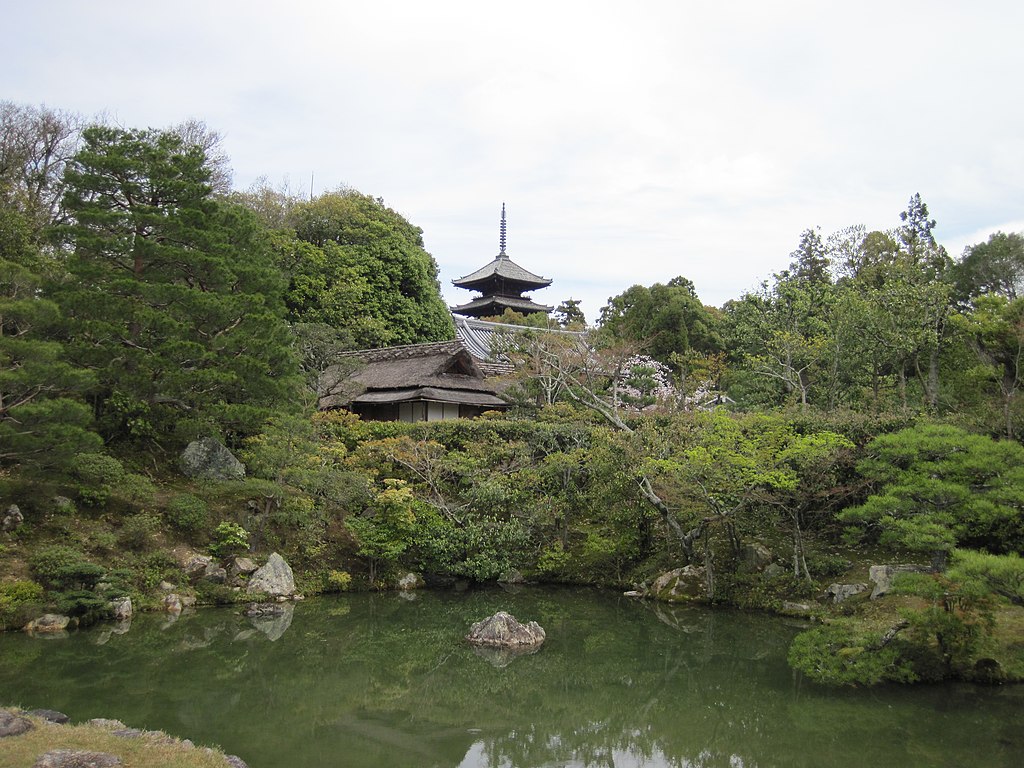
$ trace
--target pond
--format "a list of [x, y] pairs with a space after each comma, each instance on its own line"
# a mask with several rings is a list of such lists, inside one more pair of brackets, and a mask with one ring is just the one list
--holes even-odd
[[[836, 691], [811, 685], [788, 669], [784, 654], [799, 627], [776, 617], [641, 603], [613, 594], [581, 589], [523, 589], [320, 597], [300, 603], [285, 617], [249, 619], [232, 609], [204, 609], [173, 621], [157, 614], [137, 617], [128, 630], [106, 626], [47, 641], [12, 632], [0, 636], [0, 702], [65, 711], [75, 722], [94, 717], [118, 718], [135, 727], [159, 729], [242, 756], [252, 768], [290, 768], [294, 766], [536, 767], [795, 766], [1024, 766], [1024, 687], [985, 688], [959, 685]], [[548, 641], [538, 653], [512, 658], [480, 655], [461, 640], [472, 622], [504, 609], [524, 621], [537, 620], [548, 632]]]

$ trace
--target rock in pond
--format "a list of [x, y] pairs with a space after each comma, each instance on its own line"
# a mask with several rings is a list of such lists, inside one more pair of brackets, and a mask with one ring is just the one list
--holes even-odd
[[23, 628], [26, 632], [34, 634], [55, 634], [65, 632], [70, 622], [69, 616], [47, 613], [31, 621]]
[[252, 574], [246, 589], [250, 593], [263, 593], [273, 597], [289, 597], [295, 594], [296, 589], [292, 570], [285, 560], [278, 553], [274, 552], [269, 557], [267, 563]]
[[70, 720], [69, 716], [64, 713], [55, 710], [45, 709], [33, 709], [27, 713], [31, 715], [56, 724], [67, 724]]
[[704, 597], [706, 588], [706, 572], [703, 567], [692, 565], [687, 566], [669, 571], [659, 576], [654, 582], [650, 590], [650, 595], [653, 599], [669, 602], [682, 602], [692, 600], [698, 600]]
[[110, 604], [112, 614], [114, 619], [119, 622], [129, 620], [133, 615], [133, 607], [130, 597], [125, 596], [112, 600]]
[[509, 613], [501, 611], [488, 618], [473, 624], [465, 639], [474, 645], [497, 648], [537, 648], [546, 640], [546, 632], [534, 620], [524, 625]]
[[403, 591], [419, 589], [426, 585], [421, 576], [413, 572], [408, 572], [397, 580], [396, 585], [398, 589]]

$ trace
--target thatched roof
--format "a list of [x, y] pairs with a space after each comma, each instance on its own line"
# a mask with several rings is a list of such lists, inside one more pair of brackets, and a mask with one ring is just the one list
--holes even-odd
[[341, 355], [338, 362], [328, 368], [321, 376], [319, 390], [319, 408], [324, 409], [349, 406], [353, 403], [388, 403], [423, 400], [498, 408], [508, 407], [484, 381], [483, 374], [473, 358], [458, 340], [352, 352]]

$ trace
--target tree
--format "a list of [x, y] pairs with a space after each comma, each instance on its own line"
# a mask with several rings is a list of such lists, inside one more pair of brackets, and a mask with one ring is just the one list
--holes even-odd
[[969, 378], [975, 391], [981, 390], [976, 386], [979, 379], [987, 385], [995, 384], [999, 396], [1002, 427], [1005, 436], [1009, 439], [1015, 438], [1018, 415], [1017, 395], [1024, 383], [1024, 297], [1010, 301], [997, 294], [979, 295], [974, 301], [971, 310], [953, 316], [953, 325], [976, 357], [979, 364]]
[[586, 320], [584, 314], [580, 308], [580, 301], [575, 299], [570, 298], [562, 302], [553, 312], [554, 318], [562, 328], [568, 328], [581, 330], [586, 327]]
[[618, 296], [610, 298], [608, 305], [602, 308], [599, 323], [601, 332], [616, 343], [631, 342], [640, 346], [640, 350], [663, 363], [677, 367], [680, 360], [692, 351], [700, 353], [714, 353], [721, 348], [714, 315], [706, 309], [697, 297], [693, 283], [685, 277], [675, 277], [666, 284], [656, 284], [648, 288], [636, 284]]
[[969, 246], [965, 249], [960, 261], [955, 267], [955, 277], [958, 298], [963, 302], [980, 295], [997, 294], [1011, 301], [1022, 295], [1024, 287], [1024, 234], [995, 232], [986, 242]]
[[314, 200], [296, 204], [291, 216], [298, 242], [287, 246], [282, 262], [291, 282], [287, 297], [290, 318], [293, 322], [322, 323], [341, 328], [352, 328], [356, 343], [365, 348], [453, 339], [455, 331], [447, 308], [441, 296], [436, 262], [423, 248], [422, 231], [385, 205], [382, 200], [350, 190], [322, 195]]
[[874, 485], [874, 491], [863, 504], [844, 510], [839, 519], [873, 530], [885, 544], [932, 556], [934, 564], [943, 565], [949, 552], [956, 546], [978, 547], [994, 553], [1017, 551], [1024, 545], [1024, 522], [1020, 510], [1024, 500], [1024, 447], [1015, 442], [994, 440], [947, 425], [924, 424], [878, 437], [867, 446], [867, 456], [858, 464], [858, 471]]
[[8, 101], [0, 101], [0, 188], [7, 203], [14, 205], [26, 214], [34, 230], [38, 232], [47, 226], [62, 219], [61, 202], [64, 189], [63, 180], [64, 169], [78, 148], [82, 121], [80, 117], [72, 113], [41, 107], [20, 106]]
[[0, 463], [47, 467], [60, 466], [79, 453], [94, 451], [100, 447], [100, 437], [90, 430], [92, 417], [88, 407], [74, 396], [83, 391], [93, 380], [88, 372], [74, 367], [65, 360], [63, 346], [52, 336], [61, 318], [56, 304], [39, 296], [44, 283], [44, 259], [32, 239], [31, 226], [26, 217], [14, 209], [0, 205]]
[[266, 234], [251, 213], [212, 197], [204, 151], [172, 131], [134, 130], [95, 126], [83, 132], [83, 147], [67, 169], [65, 206], [75, 220], [62, 231], [71, 250], [68, 263], [72, 278], [55, 294], [68, 316], [68, 349], [75, 362], [94, 371], [99, 383], [93, 402], [108, 439], [187, 441], [202, 433], [219, 432], [232, 439], [255, 433], [269, 413], [294, 401], [296, 369], [283, 316], [282, 281], [266, 245]]

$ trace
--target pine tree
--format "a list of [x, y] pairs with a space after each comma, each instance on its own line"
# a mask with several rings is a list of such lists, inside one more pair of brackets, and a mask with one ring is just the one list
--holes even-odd
[[202, 147], [188, 144], [175, 131], [129, 130], [100, 126], [83, 131], [83, 146], [66, 173], [65, 207], [75, 220], [63, 230], [72, 253], [68, 265], [72, 278], [57, 296], [68, 316], [69, 349], [77, 362], [95, 371], [100, 384], [95, 399], [100, 423], [108, 439], [165, 441], [172, 434], [178, 443], [201, 434], [219, 433], [232, 440], [256, 432], [270, 411], [294, 401], [296, 367], [284, 321], [283, 281], [265, 244], [264, 232], [251, 212], [215, 199], [209, 186], [210, 171]]

